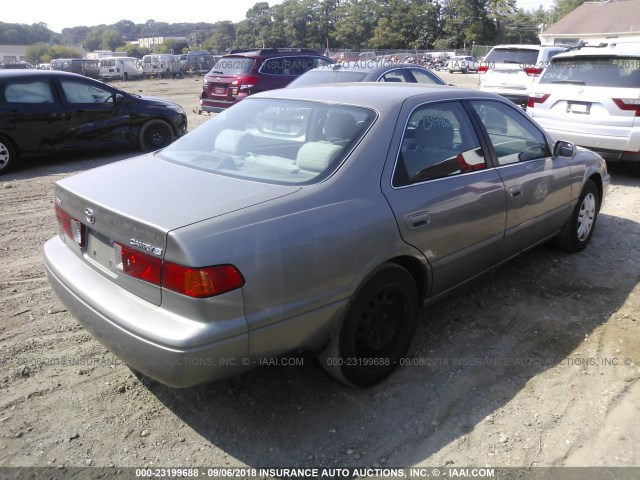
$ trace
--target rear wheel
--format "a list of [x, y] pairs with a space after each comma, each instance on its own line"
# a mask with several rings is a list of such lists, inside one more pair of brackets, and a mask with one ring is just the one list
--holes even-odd
[[4, 174], [13, 168], [16, 164], [18, 160], [16, 151], [13, 146], [9, 141], [2, 137], [0, 137], [0, 174]]
[[569, 252], [577, 252], [583, 250], [588, 244], [592, 236], [595, 227], [600, 205], [599, 191], [595, 183], [591, 180], [587, 180], [584, 186], [577, 203], [568, 222], [563, 229], [557, 241], [557, 245], [562, 249]]
[[352, 298], [343, 315], [342, 319], [332, 332], [328, 345], [318, 358], [327, 372], [344, 383], [355, 386], [364, 387], [376, 384], [388, 376], [397, 368], [400, 359], [406, 352], [412, 340], [418, 316], [418, 295], [416, 285], [411, 275], [403, 268], [395, 264], [389, 263], [382, 265], [369, 275]]
[[140, 143], [140, 147], [143, 151], [148, 152], [154, 151], [165, 147], [174, 141], [173, 131], [168, 123], [159, 119], [153, 119], [144, 124], [140, 131], [140, 135], [139, 139]]

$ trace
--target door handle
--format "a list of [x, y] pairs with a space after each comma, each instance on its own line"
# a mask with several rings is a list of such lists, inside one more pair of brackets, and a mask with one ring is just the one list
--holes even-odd
[[425, 226], [427, 226], [430, 222], [429, 212], [418, 212], [420, 213], [410, 214], [407, 218], [407, 228], [410, 230], [416, 229]]
[[523, 191], [522, 185], [516, 185], [518, 186], [513, 186], [509, 188], [509, 195], [512, 197], [517, 197], [522, 195]]

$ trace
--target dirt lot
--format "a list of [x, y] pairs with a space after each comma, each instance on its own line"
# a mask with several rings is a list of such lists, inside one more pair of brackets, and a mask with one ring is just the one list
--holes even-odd
[[[185, 390], [174, 390], [134, 374], [96, 341], [70, 316], [47, 285], [42, 262], [42, 244], [58, 232], [53, 211], [53, 183], [65, 176], [125, 157], [127, 154], [38, 160], [0, 179], [0, 466], [109, 466], [388, 467], [423, 465], [431, 467], [540, 466], [640, 466], [640, 177], [623, 168], [612, 169], [612, 185], [589, 249], [570, 256], [545, 245], [498, 269], [425, 311], [409, 356], [409, 363], [380, 385], [363, 391], [347, 388], [328, 377], [312, 358], [303, 358], [298, 366], [264, 366], [236, 378]], [[147, 80], [119, 85], [127, 90], [172, 98], [189, 109], [192, 129], [209, 117], [196, 114], [200, 78], [178, 80]], [[476, 75], [441, 75], [453, 83], [475, 85]]]

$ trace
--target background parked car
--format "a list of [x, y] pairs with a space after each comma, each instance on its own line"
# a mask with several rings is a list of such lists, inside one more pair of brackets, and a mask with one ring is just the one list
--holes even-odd
[[316, 84], [354, 82], [401, 82], [446, 85], [447, 83], [430, 70], [426, 68], [411, 64], [402, 64], [385, 61], [342, 62], [315, 68], [300, 76], [291, 82], [287, 88]]
[[143, 55], [142, 62], [143, 76], [146, 77], [169, 78], [182, 75], [182, 69], [179, 58], [172, 54], [152, 54], [148, 55]]
[[145, 151], [158, 150], [184, 134], [187, 129], [187, 118], [183, 107], [166, 100], [129, 94], [95, 80], [76, 74], [52, 70], [0, 70], [0, 173], [4, 173], [16, 165], [20, 158], [31, 156], [72, 151], [94, 150], [122, 146], [138, 146]]
[[226, 377], [288, 352], [320, 352], [321, 365], [340, 381], [366, 387], [382, 380], [397, 368], [412, 339], [421, 306], [532, 246], [554, 238], [565, 251], [582, 251], [589, 243], [610, 178], [601, 156], [563, 141], [555, 143], [519, 107], [496, 95], [446, 86], [365, 83], [270, 90], [243, 100], [163, 150], [65, 178], [55, 185], [55, 205], [61, 233], [44, 244], [47, 277], [61, 300], [85, 327], [133, 368], [169, 385], [183, 387]]
[[186, 55], [181, 55], [180, 60], [183, 72], [192, 75], [203, 75], [210, 71], [216, 64], [221, 57], [221, 56], [212, 54], [208, 51], [204, 50], [198, 50], [196, 51], [189, 51]]
[[450, 58], [447, 62], [447, 69], [449, 73], [460, 72], [465, 74], [472, 72], [477, 72], [479, 65], [480, 65], [480, 61], [474, 57], [470, 56], [456, 56]]
[[477, 70], [480, 75], [480, 90], [499, 94], [526, 109], [526, 107], [530, 90], [535, 80], [542, 72], [544, 68], [553, 56], [566, 50], [566, 47], [555, 47], [532, 45], [501, 45], [493, 47]]
[[294, 79], [313, 68], [334, 63], [331, 59], [312, 50], [306, 49], [244, 49], [231, 51], [217, 62], [216, 66], [204, 76], [200, 102], [201, 110], [209, 112], [219, 112], [227, 108], [250, 95], [263, 91], [285, 87]]
[[124, 81], [131, 79], [142, 78], [144, 73], [141, 60], [134, 57], [104, 57], [99, 60], [99, 75], [102, 80], [111, 80], [120, 79]]
[[65, 58], [60, 58], [58, 59], [52, 59], [50, 65], [52, 70], [56, 70], [65, 71], [78, 74], [97, 79], [100, 78], [99, 60], [95, 59]]
[[607, 160], [640, 162], [640, 51], [636, 44], [616, 44], [604, 46], [592, 47], [587, 46], [555, 56], [534, 86], [528, 102], [527, 113], [539, 123], [552, 137], [565, 139], [598, 152]]

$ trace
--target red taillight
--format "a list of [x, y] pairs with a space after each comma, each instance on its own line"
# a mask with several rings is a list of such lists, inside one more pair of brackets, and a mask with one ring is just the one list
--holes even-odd
[[256, 76], [252, 76], [248, 75], [248, 76], [243, 77], [240, 79], [239, 86], [240, 90], [245, 90], [253, 88], [253, 87], [259, 83], [260, 79], [260, 78]]
[[636, 116], [640, 116], [640, 100], [637, 98], [612, 98], [613, 102], [623, 111], [634, 111]]
[[527, 108], [534, 108], [535, 104], [539, 104], [543, 103], [549, 98], [550, 94], [544, 94], [532, 93], [528, 98]]
[[482, 65], [477, 68], [477, 73], [482, 74], [486, 73], [487, 72], [489, 68], [488, 65]]
[[245, 282], [240, 272], [233, 265], [221, 265], [209, 267], [197, 268], [186, 267], [169, 262], [164, 262], [158, 257], [115, 243], [116, 266], [118, 270], [127, 275], [194, 298], [205, 298], [228, 292], [242, 287]]
[[529, 76], [532, 76], [536, 77], [540, 75], [543, 71], [543, 68], [535, 67], [526, 67], [522, 70]]
[[117, 269], [129, 276], [155, 284], [160, 285], [161, 274], [162, 270], [162, 260], [158, 258], [120, 244], [114, 243], [116, 266]]
[[243, 286], [245, 282], [240, 272], [233, 265], [220, 265], [211, 267], [197, 268], [191, 268], [167, 262], [164, 265], [162, 280], [162, 287], [192, 297], [199, 298], [210, 297], [234, 290]]
[[85, 226], [78, 220], [72, 217], [57, 204], [55, 208], [58, 222], [62, 230], [81, 247], [85, 245]]

